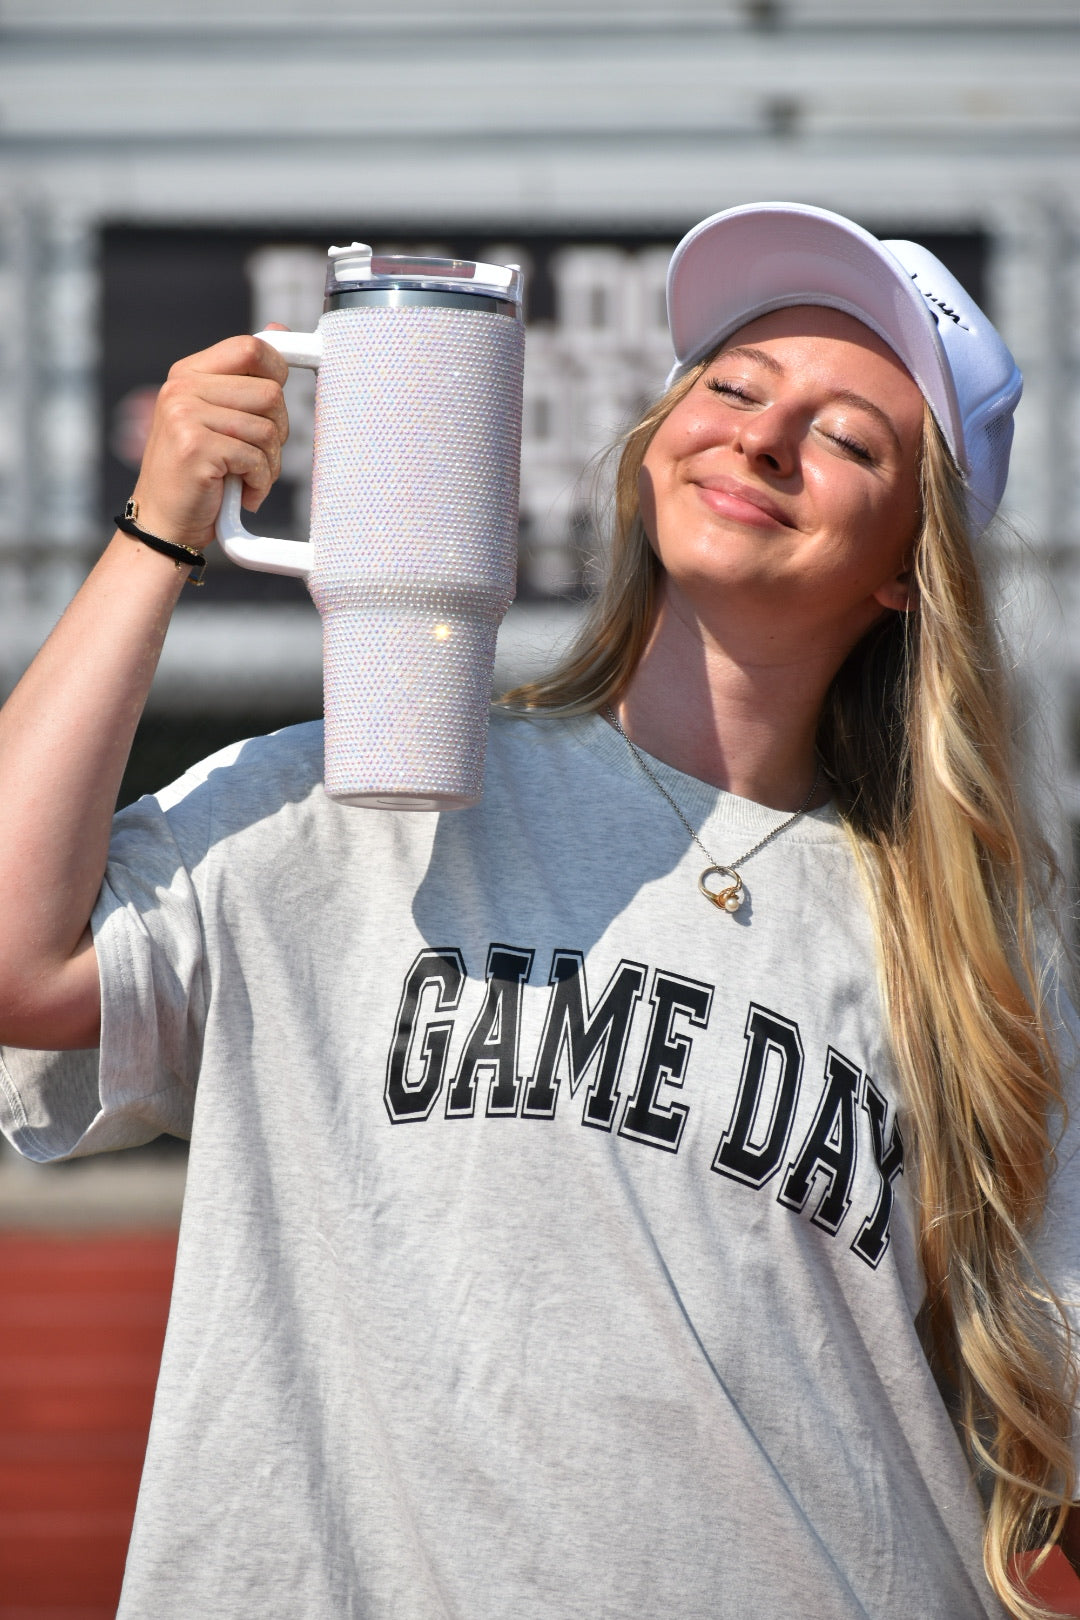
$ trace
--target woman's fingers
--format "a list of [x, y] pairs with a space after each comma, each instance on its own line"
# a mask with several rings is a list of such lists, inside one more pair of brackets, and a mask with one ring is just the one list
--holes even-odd
[[189, 379], [166, 382], [159, 396], [151, 435], [161, 422], [163, 447], [184, 455], [198, 455], [199, 435], [202, 431], [230, 434], [262, 448], [272, 455], [278, 455], [288, 433], [288, 418], [280, 387], [274, 383], [241, 377], [211, 377], [198, 377], [198, 392], [193, 388]]
[[283, 386], [288, 374], [288, 366], [276, 350], [256, 337], [246, 334], [226, 339], [206, 349], [176, 362], [169, 372], [170, 377], [192, 371], [205, 374], [242, 375], [268, 378]]
[[280, 447], [275, 440], [274, 446], [262, 446], [257, 441], [257, 435], [232, 431], [233, 419], [227, 418], [224, 431], [218, 433], [208, 426], [199, 444], [199, 475], [204, 477], [204, 486], [213, 508], [209, 522], [211, 530], [216, 519], [223, 480], [228, 475], [240, 476], [244, 484], [243, 505], [253, 511], [265, 498], [277, 477], [280, 469]]
[[226, 340], [175, 364], [160, 391], [135, 493], [141, 526], [167, 539], [201, 549], [212, 539], [225, 475], [235, 474], [244, 479], [244, 505], [258, 506], [280, 471], [280, 451], [289, 430], [282, 389], [289, 368], [274, 349], [254, 338], [245, 336]]
[[287, 420], [283, 417], [258, 415], [241, 407], [223, 406], [208, 406], [203, 419], [204, 427], [220, 437], [238, 441], [261, 452], [269, 471], [269, 480], [260, 497], [260, 501], [280, 474], [282, 446], [288, 432]]

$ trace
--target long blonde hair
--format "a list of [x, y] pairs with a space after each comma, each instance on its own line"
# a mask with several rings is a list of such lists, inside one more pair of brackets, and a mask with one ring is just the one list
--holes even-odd
[[[939, 1378], [952, 1389], [968, 1449], [989, 1495], [984, 1543], [987, 1578], [1010, 1612], [1025, 1619], [1046, 1613], [1025, 1589], [1017, 1556], [1058, 1536], [1077, 1484], [1069, 1437], [1076, 1384], [1064, 1311], [1040, 1278], [1027, 1245], [1043, 1214], [1053, 1155], [1051, 1121], [1063, 1106], [1053, 1013], [1042, 984], [1036, 928], [1050, 911], [1053, 862], [1017, 799], [1007, 679], [968, 535], [962, 479], [928, 408], [921, 452], [922, 521], [914, 552], [915, 606], [879, 622], [849, 656], [830, 686], [819, 723], [818, 750], [872, 896], [885, 1002], [916, 1167], [921, 1259], [927, 1288], [923, 1327]], [[609, 564], [588, 620], [559, 669], [506, 695], [502, 702], [517, 708], [591, 712], [620, 697], [639, 662], [652, 624], [661, 569], [642, 525], [637, 493], [642, 457], [659, 425], [705, 370], [696, 366], [646, 413], [620, 443]]]

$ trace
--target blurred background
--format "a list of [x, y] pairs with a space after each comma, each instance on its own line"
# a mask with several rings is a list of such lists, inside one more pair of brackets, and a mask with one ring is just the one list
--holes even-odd
[[[154, 395], [174, 358], [272, 319], [309, 330], [319, 315], [326, 246], [359, 238], [381, 248], [511, 260], [527, 267], [529, 329], [523, 452], [521, 586], [500, 642], [499, 681], [527, 676], [574, 627], [599, 542], [591, 505], [593, 457], [661, 384], [670, 360], [661, 300], [667, 255], [683, 232], [707, 214], [739, 202], [776, 197], [836, 208], [883, 236], [915, 236], [945, 260], [1000, 326], [1026, 376], [1004, 526], [993, 547], [1002, 610], [1023, 668], [1035, 755], [1056, 787], [1066, 844], [1080, 812], [1080, 238], [1080, 8], [1076, 0], [558, 0], [393, 0], [0, 0], [0, 693], [9, 690], [97, 554], [134, 482]], [[0, 1620], [104, 1620], [114, 1609], [164, 1319], [184, 1168], [182, 1147], [169, 1141], [106, 1161], [40, 1169], [0, 1149]], [[320, 703], [319, 623], [299, 584], [214, 563], [181, 603], [123, 796], [156, 786], [232, 738], [316, 715]], [[302, 373], [289, 382], [293, 432], [281, 484], [257, 521], [267, 532], [306, 532], [312, 381]]]

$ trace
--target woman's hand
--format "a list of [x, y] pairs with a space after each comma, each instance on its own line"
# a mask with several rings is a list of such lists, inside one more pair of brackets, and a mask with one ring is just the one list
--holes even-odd
[[258, 508], [279, 474], [282, 446], [288, 434], [288, 419], [282, 391], [289, 367], [274, 349], [253, 336], [230, 338], [174, 364], [159, 394], [135, 492], [140, 526], [166, 540], [201, 550], [212, 540], [226, 474], [243, 478], [243, 505], [252, 511]]

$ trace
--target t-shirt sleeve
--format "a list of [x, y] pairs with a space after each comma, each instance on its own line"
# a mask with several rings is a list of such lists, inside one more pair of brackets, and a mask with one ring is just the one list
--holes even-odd
[[210, 789], [204, 780], [188, 780], [160, 797], [143, 799], [116, 816], [106, 875], [91, 921], [97, 955], [102, 1003], [101, 1045], [98, 1050], [43, 1053], [7, 1047], [0, 1051], [0, 1126], [20, 1153], [35, 1160], [49, 1160], [137, 1146], [165, 1133], [189, 1136], [207, 1001], [206, 965], [195, 872], [209, 845]]

